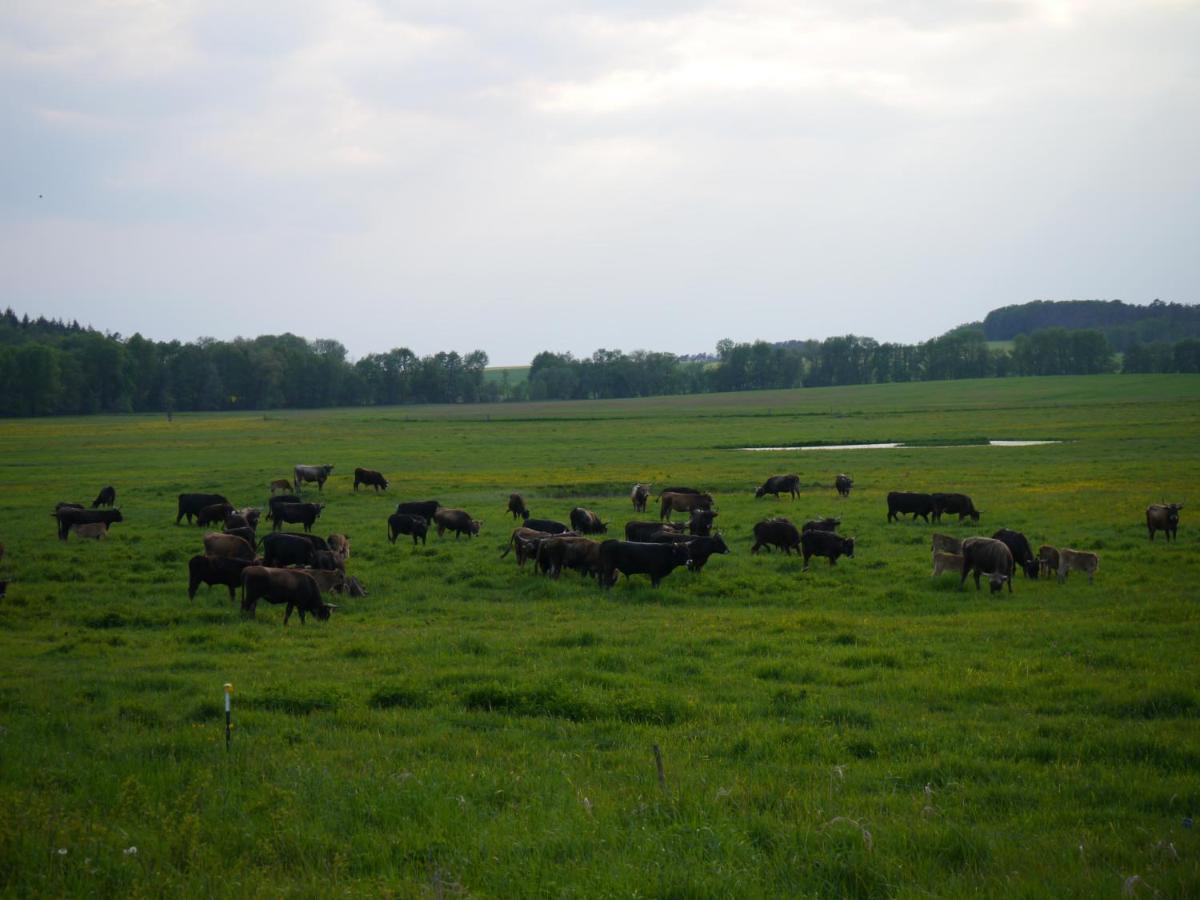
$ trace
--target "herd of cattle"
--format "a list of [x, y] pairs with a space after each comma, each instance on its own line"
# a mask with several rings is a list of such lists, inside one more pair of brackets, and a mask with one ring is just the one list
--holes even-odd
[[[202, 553], [188, 559], [188, 596], [193, 598], [200, 584], [226, 586], [233, 601], [240, 587], [242, 611], [252, 615], [259, 600], [285, 605], [285, 625], [293, 610], [325, 620], [335, 608], [322, 594], [366, 595], [361, 583], [345, 574], [351, 544], [344, 534], [331, 534], [326, 540], [311, 532], [326, 505], [303, 500], [300, 487], [315, 482], [320, 492], [335, 466], [297, 465], [292, 480], [272, 481], [265, 519], [273, 524], [271, 532], [259, 537], [260, 508], [238, 508], [216, 493], [180, 493], [175, 522], [222, 528], [205, 534]], [[700, 573], [713, 555], [731, 552], [721, 533], [712, 533], [718, 513], [711, 493], [673, 485], [658, 491], [659, 521], [627, 521], [623, 540], [592, 538], [607, 534], [609, 525], [591, 510], [575, 506], [565, 522], [533, 517], [521, 494], [510, 494], [506, 511], [521, 523], [512, 530], [501, 557], [514, 553], [517, 565], [556, 579], [569, 568], [609, 589], [621, 576], [646, 575], [654, 587], [678, 567]], [[960, 588], [972, 574], [978, 591], [982, 576], [987, 576], [992, 593], [1011, 587], [1017, 565], [1029, 579], [1056, 574], [1060, 583], [1073, 571], [1086, 572], [1090, 583], [1099, 567], [1096, 553], [1042, 544], [1036, 556], [1023, 533], [1002, 528], [990, 537], [957, 538], [942, 534], [932, 535], [933, 576], [952, 571], [960, 576]], [[751, 553], [774, 549], [801, 554], [806, 571], [813, 556], [826, 558], [832, 567], [840, 557], [854, 558], [855, 538], [839, 535], [840, 518], [811, 519], [800, 526], [778, 515], [755, 523]], [[429, 529], [471, 538], [483, 525], [463, 509], [444, 507], [436, 500], [401, 502], [387, 520], [388, 541], [409, 535], [414, 546], [425, 543]], [[54, 510], [59, 537], [103, 538], [111, 526], [122, 521], [114, 487], [104, 487], [90, 507], [62, 501]], [[887, 522], [897, 521], [902, 514], [937, 524], [946, 513], [978, 523], [981, 514], [967, 494], [891, 492], [887, 496]], [[1145, 512], [1150, 541], [1162, 530], [1169, 541], [1176, 538], [1181, 504], [1153, 504]], [[754, 491], [757, 497], [801, 494], [798, 475], [775, 475]], [[364, 484], [378, 491], [388, 489], [389, 481], [378, 471], [360, 468], [354, 470], [354, 491]], [[637, 483], [629, 493], [635, 513], [646, 513], [652, 485]], [[854, 481], [840, 473], [834, 482], [838, 495], [848, 497]], [[302, 532], [282, 531], [284, 524], [301, 525]], [[677, 512], [687, 516], [685, 522], [672, 522]]]

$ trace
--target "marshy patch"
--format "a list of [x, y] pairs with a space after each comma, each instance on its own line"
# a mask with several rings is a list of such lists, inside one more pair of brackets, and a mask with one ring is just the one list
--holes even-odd
[[835, 444], [818, 441], [806, 444], [781, 445], [777, 446], [721, 447], [716, 449], [734, 449], [753, 452], [835, 451], [850, 450], [927, 449], [969, 447], [1024, 447], [1048, 445], [1064, 443], [1062, 439], [993, 439], [974, 437], [959, 439], [935, 439], [911, 441], [866, 441]]

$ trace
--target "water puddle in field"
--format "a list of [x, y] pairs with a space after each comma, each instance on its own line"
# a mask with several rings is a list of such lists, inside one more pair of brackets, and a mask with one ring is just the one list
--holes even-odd
[[933, 449], [940, 448], [990, 446], [1001, 447], [1022, 447], [1063, 443], [1061, 440], [990, 440], [985, 443], [957, 444], [929, 444], [896, 442], [831, 445], [809, 445], [762, 447], [745, 447], [740, 449], [753, 452], [792, 451], [848, 450], [869, 449]]

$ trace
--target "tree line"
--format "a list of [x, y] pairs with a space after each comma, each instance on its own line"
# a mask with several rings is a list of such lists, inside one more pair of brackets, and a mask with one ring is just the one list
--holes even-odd
[[443, 352], [421, 357], [404, 347], [348, 361], [346, 347], [331, 339], [308, 340], [288, 333], [247, 339], [155, 342], [136, 334], [129, 338], [55, 320], [20, 318], [10, 309], [0, 316], [0, 416], [130, 412], [163, 412], [641, 397], [654, 395], [1030, 375], [1095, 374], [1110, 372], [1200, 372], [1200, 339], [1190, 338], [1175, 342], [1130, 343], [1121, 362], [1103, 333], [1094, 329], [1045, 328], [1016, 336], [1009, 347], [990, 346], [983, 331], [967, 326], [918, 344], [887, 343], [853, 335], [784, 343], [719, 341], [714, 359], [684, 360], [670, 353], [600, 349], [585, 359], [546, 350], [534, 356], [526, 378], [486, 375], [486, 352]]
[[1146, 305], [1127, 304], [1120, 300], [1035, 301], [1002, 307], [989, 312], [982, 322], [974, 326], [982, 330], [989, 341], [1012, 341], [1019, 334], [1032, 334], [1039, 330], [1058, 327], [1070, 330], [1092, 329], [1100, 331], [1117, 351], [1124, 352], [1136, 343], [1173, 342], [1185, 338], [1200, 337], [1200, 306], [1156, 300]]

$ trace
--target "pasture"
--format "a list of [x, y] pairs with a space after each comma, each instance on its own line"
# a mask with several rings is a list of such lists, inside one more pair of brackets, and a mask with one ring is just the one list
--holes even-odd
[[[0, 885], [5, 895], [328, 895], [338, 891], [406, 896], [1194, 896], [1200, 892], [1200, 692], [1196, 659], [1200, 619], [1200, 380], [1193, 376], [1097, 376], [970, 381], [571, 403], [36, 420], [0, 422], [0, 537], [8, 594], [0, 604]], [[315, 533], [346, 532], [353, 543], [348, 568], [370, 591], [364, 599], [341, 599], [330, 621], [282, 624], [283, 609], [263, 603], [245, 620], [220, 586], [186, 598], [187, 565], [205, 529], [173, 525], [179, 492], [220, 491], [237, 505], [266, 505], [268, 483], [300, 463], [335, 463]], [[503, 511], [509, 491], [522, 491], [534, 515], [565, 520], [573, 505], [589, 506], [620, 533], [632, 514], [628, 488], [636, 480], [712, 490], [731, 555], [714, 557], [700, 576], [679, 569], [655, 590], [640, 576], [604, 591], [570, 571], [554, 583], [499, 557], [513, 523]], [[930, 533], [989, 534], [1002, 526], [1102, 557], [1095, 583], [1015, 580], [1012, 596], [930, 577]], [[857, 556], [802, 571], [798, 557], [748, 552], [757, 520], [838, 515]], [[479, 538], [387, 543], [385, 522], [399, 500], [434, 498], [484, 520]], [[983, 512], [980, 524], [885, 522], [887, 490], [963, 490]], [[104, 541], [57, 541], [51, 511], [57, 500], [88, 502], [109, 483], [125, 516]], [[1177, 543], [1146, 539], [1144, 507], [1160, 500], [1185, 502]], [[748, 453], [740, 446], [935, 441], [939, 447]], [[753, 498], [768, 474], [799, 473], [800, 499]], [[392, 481], [387, 493], [349, 490], [355, 465], [382, 470]], [[235, 684], [233, 748], [225, 752], [221, 685]], [[1017, 448], [975, 446], [986, 439], [1056, 439], [1062, 444]], [[838, 471], [855, 477], [852, 495], [840, 500], [831, 486]]]

